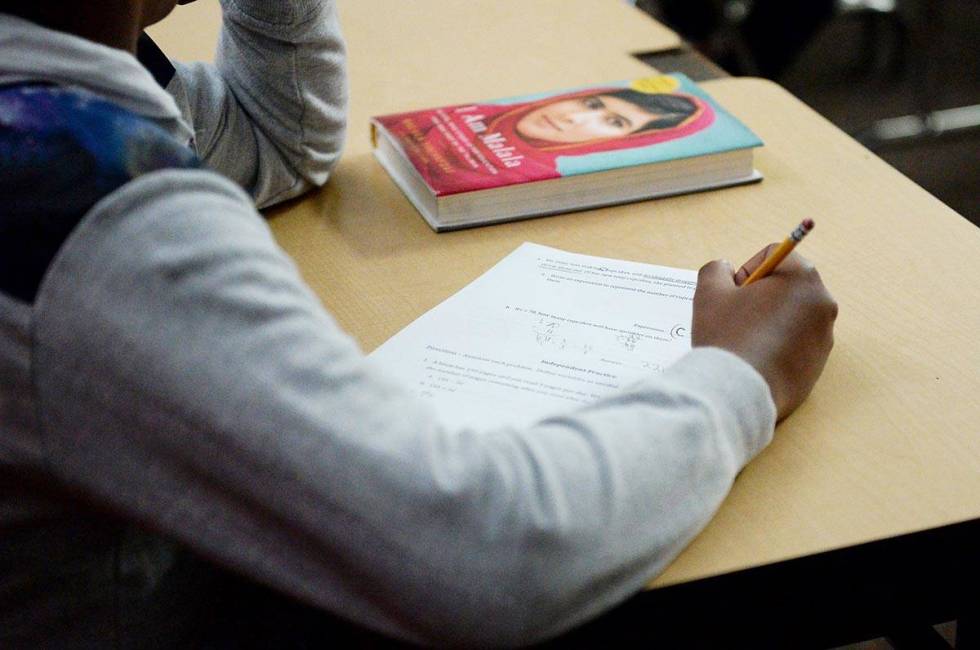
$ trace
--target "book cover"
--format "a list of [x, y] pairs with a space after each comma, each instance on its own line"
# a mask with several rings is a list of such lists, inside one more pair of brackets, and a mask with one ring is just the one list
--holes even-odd
[[761, 140], [682, 73], [677, 73], [525, 96], [386, 115], [373, 118], [374, 125], [385, 129], [436, 197], [717, 153], [761, 146]]

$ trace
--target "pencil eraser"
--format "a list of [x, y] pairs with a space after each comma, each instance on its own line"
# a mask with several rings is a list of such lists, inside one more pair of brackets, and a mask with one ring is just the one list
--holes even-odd
[[814, 220], [809, 218], [803, 220], [801, 224], [805, 232], [808, 232], [814, 228], [815, 224]]

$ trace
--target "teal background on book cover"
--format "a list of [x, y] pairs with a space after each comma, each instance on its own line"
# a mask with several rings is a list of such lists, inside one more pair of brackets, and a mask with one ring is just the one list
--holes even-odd
[[[685, 75], [678, 73], [667, 74], [680, 82], [678, 91], [699, 97], [709, 103], [715, 111], [715, 121], [708, 128], [685, 137], [636, 148], [594, 153], [575, 156], [559, 156], [556, 160], [558, 172], [563, 176], [582, 174], [635, 165], [660, 162], [752, 147], [761, 146], [762, 142], [754, 133], [729, 113]], [[580, 88], [574, 88], [496, 100], [491, 103], [506, 105], [535, 101], [549, 97], [587, 89], [594, 86], [584, 86]], [[633, 80], [626, 80], [601, 85], [605, 87], [628, 87]]]

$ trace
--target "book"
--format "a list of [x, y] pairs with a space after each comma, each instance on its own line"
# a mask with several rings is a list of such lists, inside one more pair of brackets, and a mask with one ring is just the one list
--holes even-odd
[[410, 388], [437, 411], [443, 423], [450, 427], [528, 426], [548, 416], [584, 406], [633, 383], [662, 372], [689, 351], [693, 300], [698, 272], [579, 254], [526, 242], [471, 283], [415, 320], [368, 356], [387, 376]]
[[753, 150], [763, 142], [685, 75], [671, 74], [531, 95], [378, 116], [371, 119], [371, 135], [376, 158], [433, 229], [443, 231], [749, 183], [763, 178], [753, 166]]

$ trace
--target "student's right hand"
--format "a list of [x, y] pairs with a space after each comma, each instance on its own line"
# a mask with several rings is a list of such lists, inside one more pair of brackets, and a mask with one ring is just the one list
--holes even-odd
[[692, 342], [694, 346], [712, 346], [729, 350], [751, 364], [769, 384], [779, 419], [786, 417], [806, 398], [822, 371], [833, 345], [833, 327], [838, 311], [837, 304], [824, 285], [816, 269], [800, 255], [793, 253], [784, 260], [771, 275], [742, 288], [743, 282], [777, 244], [773, 244], [758, 253], [736, 273], [729, 262], [719, 260], [708, 263], [700, 269], [693, 307]]

